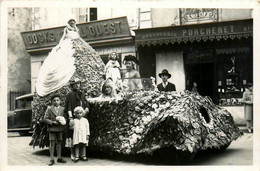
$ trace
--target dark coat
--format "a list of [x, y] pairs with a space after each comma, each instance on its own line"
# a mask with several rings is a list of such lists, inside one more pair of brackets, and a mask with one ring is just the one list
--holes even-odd
[[172, 91], [176, 91], [175, 85], [169, 82], [168, 82], [167, 86], [164, 88], [161, 82], [157, 87], [159, 91], [163, 91], [167, 92]]
[[74, 110], [77, 106], [81, 106], [85, 110], [86, 107], [90, 107], [88, 102], [86, 100], [84, 96], [81, 92], [77, 91], [72, 91], [66, 96], [65, 107], [65, 111], [67, 120], [66, 129], [66, 137], [68, 138], [72, 138], [73, 136], [73, 130], [69, 128], [69, 118], [68, 111], [71, 111], [72, 113], [73, 119], [77, 118], [76, 117], [74, 114]]
[[44, 118], [45, 123], [49, 124], [48, 125], [48, 131], [55, 132], [61, 132], [65, 130], [65, 125], [52, 125], [53, 122], [56, 121], [56, 117], [59, 116], [64, 116], [64, 108], [60, 106], [59, 107], [58, 113], [57, 111], [56, 111], [54, 106], [52, 105], [53, 106], [48, 106], [48, 107], [45, 113]]
[[72, 91], [66, 96], [65, 107], [65, 112], [68, 119], [68, 111], [71, 111], [73, 116], [73, 120], [75, 118], [74, 111], [74, 109], [78, 106], [84, 107], [83, 108], [84, 110], [87, 106], [89, 109], [89, 104], [86, 100], [84, 96], [81, 92], [77, 91]]

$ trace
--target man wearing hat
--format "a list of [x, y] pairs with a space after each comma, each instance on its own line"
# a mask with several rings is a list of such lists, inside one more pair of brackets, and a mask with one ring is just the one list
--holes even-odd
[[73, 121], [74, 118], [75, 120], [74, 109], [79, 106], [83, 107], [83, 109], [85, 109], [86, 114], [89, 110], [89, 104], [86, 100], [84, 95], [80, 90], [80, 80], [76, 78], [75, 80], [70, 81], [70, 85], [72, 89], [72, 91], [71, 92], [67, 94], [65, 104], [65, 112], [67, 116], [66, 135], [66, 147], [72, 148], [71, 149], [71, 159], [74, 160], [75, 158], [75, 151], [72, 142], [74, 141], [72, 140], [73, 134], [73, 129], [71, 129], [69, 123]]
[[162, 79], [162, 83], [160, 83], [157, 87], [159, 91], [166, 91], [164, 92], [172, 91], [176, 91], [175, 85], [169, 82], [168, 83], [168, 79], [171, 77], [171, 73], [170, 75], [168, 71], [169, 70], [163, 69], [161, 73], [159, 73], [159, 77]]

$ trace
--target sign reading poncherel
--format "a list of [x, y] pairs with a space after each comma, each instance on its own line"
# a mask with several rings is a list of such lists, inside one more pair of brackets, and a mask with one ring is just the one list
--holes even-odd
[[206, 41], [207, 40], [213, 40], [215, 39], [220, 40], [221, 38], [225, 39], [230, 38], [232, 39], [236, 37], [239, 38], [252, 36], [253, 32], [253, 20], [248, 20], [233, 21], [225, 22], [219, 22], [203, 24], [190, 25], [180, 26], [174, 26], [157, 28], [143, 29], [135, 30], [136, 34], [136, 41], [137, 45], [146, 45], [155, 44], [160, 43], [158, 44], [164, 43], [185, 42], [189, 41], [193, 42], [195, 40], [199, 41], [202, 40]]
[[[92, 22], [80, 24], [77, 24], [79, 31], [80, 36], [87, 42], [107, 39], [120, 38], [124, 37], [131, 36], [129, 26], [126, 17], [119, 17], [121, 18], [116, 18], [107, 20], [103, 20]], [[47, 29], [44, 29], [21, 33], [23, 40], [27, 50], [31, 49], [35, 49], [54, 46], [58, 44], [61, 37], [62, 37], [64, 29], [64, 25], [63, 27], [59, 27]]]

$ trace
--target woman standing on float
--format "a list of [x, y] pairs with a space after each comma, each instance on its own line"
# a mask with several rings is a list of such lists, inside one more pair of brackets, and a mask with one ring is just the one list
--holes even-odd
[[91, 51], [94, 51], [91, 46], [90, 46], [82, 39], [81, 39], [76, 26], [76, 22], [74, 19], [70, 19], [67, 26], [65, 27], [63, 35], [58, 45], [54, 47], [45, 60], [42, 66], [41, 66], [39, 74], [37, 79], [36, 88], [37, 94], [42, 97], [46, 95], [59, 89], [69, 82], [74, 73], [76, 69], [75, 64], [74, 66], [75, 61], [75, 57], [73, 56], [75, 52], [73, 45], [75, 43], [79, 43], [86, 47]]
[[[61, 97], [62, 104], [65, 104], [66, 97], [73, 89], [70, 85], [71, 82], [75, 82], [76, 80], [80, 80], [81, 84], [79, 92], [84, 93], [84, 99], [86, 95], [87, 96], [96, 95], [93, 93], [100, 91], [100, 88], [104, 79], [103, 77], [105, 69], [105, 66], [101, 58], [97, 52], [81, 38], [78, 32], [78, 28], [76, 26], [76, 22], [74, 19], [70, 19], [67, 26], [64, 28], [64, 32], [62, 37], [58, 45], [54, 47], [45, 60], [43, 64], [40, 69], [37, 80], [36, 87], [36, 92], [33, 99], [32, 113], [34, 122], [34, 131], [30, 145], [37, 146], [41, 147], [48, 146], [47, 141], [47, 133], [44, 128], [42, 130], [41, 120], [44, 115], [46, 108], [50, 101], [50, 97], [54, 94], [59, 94]], [[69, 115], [68, 111], [64, 112]]]

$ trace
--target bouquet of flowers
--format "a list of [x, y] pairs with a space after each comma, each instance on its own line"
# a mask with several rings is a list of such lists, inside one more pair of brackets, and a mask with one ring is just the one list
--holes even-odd
[[66, 123], [66, 121], [64, 117], [62, 116], [57, 116], [56, 118], [56, 122], [57, 120], [61, 125], [65, 125]]

